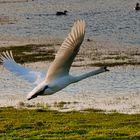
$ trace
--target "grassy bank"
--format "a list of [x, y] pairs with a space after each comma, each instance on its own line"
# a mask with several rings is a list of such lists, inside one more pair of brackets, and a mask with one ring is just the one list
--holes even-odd
[[[130, 65], [139, 65], [140, 63], [140, 49], [138, 48], [129, 48], [125, 47], [121, 49], [116, 47], [117, 48], [106, 48], [102, 46], [99, 46], [94, 43], [96, 42], [90, 42], [93, 43], [89, 45], [89, 43], [87, 47], [87, 43], [84, 43], [81, 47], [80, 51], [76, 57], [76, 58], [74, 61], [73, 66], [77, 67], [84, 66], [105, 66], [103, 65], [111, 66]], [[0, 53], [7, 50], [9, 51], [10, 50], [12, 51], [15, 59], [18, 63], [25, 63], [43, 61], [53, 61], [55, 57], [55, 55], [57, 51], [61, 45], [62, 44], [57, 42], [53, 44], [50, 43], [46, 44], [30, 44], [18, 46], [0, 47]], [[90, 46], [94, 46], [92, 44], [95, 44], [95, 48]]]
[[12, 51], [14, 56], [14, 60], [15, 58], [16, 62], [21, 63], [30, 62], [45, 61], [52, 61], [54, 59], [54, 55], [55, 51], [51, 44], [43, 45], [45, 44], [39, 45], [41, 44], [37, 45], [39, 44], [31, 44], [27, 45], [17, 46], [1, 47], [0, 49], [0, 53], [2, 53], [4, 51]]
[[43, 109], [39, 109], [31, 110], [23, 109], [19, 110], [12, 108], [0, 108], [0, 138], [1, 140], [20, 139], [29, 139], [27, 140], [34, 139], [45, 139], [49, 140], [54, 139], [81, 140], [81, 139], [86, 140], [100, 140], [98, 139], [105, 140], [113, 140], [111, 139], [120, 140], [120, 139], [127, 140], [136, 140], [140, 139], [140, 114], [130, 115], [114, 113], [110, 114], [106, 114], [99, 112], [95, 110], [88, 110], [80, 112], [64, 112], [50, 111]]

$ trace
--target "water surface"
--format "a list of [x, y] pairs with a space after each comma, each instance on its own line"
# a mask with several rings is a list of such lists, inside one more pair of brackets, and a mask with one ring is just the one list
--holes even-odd
[[[64, 39], [76, 19], [84, 19], [87, 24], [85, 39], [89, 38], [95, 40], [103, 41], [105, 40], [112, 44], [116, 42], [122, 46], [140, 46], [140, 13], [133, 10], [134, 5], [138, 1], [126, 0], [57, 0], [30, 0], [27, 2], [23, 0], [4, 0], [0, 2], [0, 41], [15, 41], [19, 39], [29, 40], [36, 37], [39, 41], [42, 37], [47, 38]], [[110, 72], [86, 79], [78, 83], [69, 86], [65, 89], [51, 96], [39, 97], [29, 102], [26, 100], [26, 96], [33, 88], [34, 86], [20, 79], [6, 71], [0, 65], [0, 106], [7, 106], [11, 105], [16, 106], [20, 102], [27, 102], [30, 104], [39, 102], [43, 103], [47, 103], [52, 105], [56, 102], [62, 101], [71, 102], [77, 102], [77, 104], [69, 104], [68, 109], [97, 108], [107, 110], [116, 110], [120, 112], [131, 113], [135, 113], [140, 112], [140, 66], [127, 66], [110, 68]], [[28, 65], [30, 67], [36, 69], [45, 69], [45, 66], [40, 63]], [[76, 67], [71, 69], [73, 73], [80, 73], [88, 70], [82, 67], [78, 68]], [[67, 16], [55, 16], [56, 11], [63, 11], [68, 10], [69, 11]], [[91, 70], [94, 68], [87, 68]], [[109, 44], [107, 43], [103, 45]]]
[[[13, 39], [20, 38], [25, 38], [30, 39], [34, 37], [39, 38], [43, 37], [50, 38], [48, 37], [59, 38], [64, 38], [67, 34], [74, 21], [78, 19], [84, 19], [87, 24], [86, 34], [86, 38], [96, 38], [100, 40], [108, 40], [112, 42], [114, 41], [120, 43], [126, 44], [130, 46], [140, 46], [140, 13], [133, 10], [134, 5], [135, 7], [136, 0], [132, 1], [132, 0], [90, 0], [36, 0], [32, 1], [30, 0], [27, 2], [21, 0], [17, 0], [16, 2], [12, 2], [12, 0], [6, 0], [10, 2], [4, 3], [0, 2], [0, 16], [3, 17], [8, 18], [9, 22], [5, 24], [0, 25], [0, 34], [2, 39], [15, 38]], [[56, 11], [63, 11], [68, 10], [69, 11], [67, 16], [55, 16]], [[18, 3], [17, 1], [22, 1]]]
[[[0, 106], [10, 105], [17, 106], [19, 102], [26, 102], [30, 104], [35, 103], [47, 103], [53, 106], [54, 103], [62, 101], [66, 102], [70, 102], [72, 103], [77, 102], [77, 104], [68, 106], [67, 109], [74, 109], [95, 108], [107, 110], [109, 111], [114, 110], [121, 112], [133, 113], [140, 112], [140, 101], [139, 103], [140, 97], [140, 67], [138, 66], [125, 66], [110, 68], [110, 72], [103, 73], [99, 75], [92, 77], [71, 85], [61, 91], [56, 93], [56, 94], [48, 96], [38, 97], [36, 99], [29, 101], [26, 100], [26, 95], [32, 90], [34, 86], [6, 71], [0, 66], [0, 102]], [[76, 75], [89, 71], [93, 70], [93, 68], [72, 68], [72, 72], [71, 73]], [[37, 69], [45, 69], [45, 66], [40, 64], [41, 65], [36, 65]]]

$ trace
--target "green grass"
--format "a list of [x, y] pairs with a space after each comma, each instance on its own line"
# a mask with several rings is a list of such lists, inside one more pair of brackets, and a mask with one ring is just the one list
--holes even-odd
[[84, 111], [80, 112], [76, 111], [68, 112], [62, 112], [43, 110], [36, 109], [32, 110], [24, 109], [4, 108], [0, 108], [0, 139], [3, 140], [31, 140], [40, 139], [55, 140], [53, 139], [60, 140], [58, 139], [67, 140], [121, 140], [119, 139], [126, 140], [139, 140], [140, 138], [140, 114], [130, 115], [115, 113], [107, 114], [100, 112], [102, 111], [91, 110], [91, 109]]
[[[52, 61], [54, 60], [56, 51], [55, 46], [59, 44], [27, 44], [29, 45], [14, 46], [4, 47], [0, 47], [0, 54], [4, 51], [9, 50], [7, 51], [11, 50], [13, 52], [14, 58], [18, 63], [26, 63], [42, 61]], [[139, 56], [139, 51], [135, 52], [128, 52], [131, 54], [121, 54], [120, 50], [119, 52], [109, 53], [109, 51], [107, 56], [104, 56], [100, 51], [100, 54], [97, 53], [93, 51], [90, 59], [93, 61], [91, 64], [86, 64], [86, 66], [102, 66], [106, 65], [111, 67], [115, 66], [126, 65], [140, 65], [139, 59], [137, 58], [136, 60], [136, 56]], [[76, 61], [80, 61], [78, 62], [84, 61], [84, 57], [88, 56], [88, 54], [87, 54], [84, 56], [83, 57], [81, 52], [81, 55], [79, 52], [79, 58], [77, 57]], [[82, 64], [83, 65], [77, 64], [79, 65], [73, 64], [72, 66], [80, 67], [84, 65]]]
[[7, 50], [8, 51], [12, 50], [11, 51], [13, 52], [14, 58], [18, 63], [32, 62], [43, 61], [52, 61], [54, 59], [55, 55], [54, 56], [55, 51], [52, 44], [28, 44], [30, 45], [16, 46], [11, 46], [4, 48], [6, 47], [1, 47], [0, 49], [0, 53]]

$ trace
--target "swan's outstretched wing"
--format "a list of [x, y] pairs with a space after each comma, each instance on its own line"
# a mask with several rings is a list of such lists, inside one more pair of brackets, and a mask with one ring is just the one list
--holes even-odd
[[79, 21], [75, 22], [72, 28], [70, 33], [69, 33], [67, 37], [62, 44], [57, 54], [56, 55], [55, 59], [51, 65], [50, 66], [48, 70], [48, 72], [46, 78], [47, 80], [51, 80], [57, 77], [63, 76], [68, 74], [72, 63], [79, 50], [80, 46], [83, 41], [85, 33], [85, 21], [83, 20], [77, 20]]
[[14, 57], [13, 59], [13, 55], [11, 51], [8, 52], [8, 51], [4, 52], [3, 52], [0, 57], [0, 60], [5, 68], [9, 71], [15, 74], [16, 75], [21, 77], [29, 82], [33, 83], [34, 84], [38, 84], [39, 82], [44, 80], [44, 78], [45, 74], [41, 73], [42, 72], [33, 71], [24, 67], [21, 65], [15, 62]]

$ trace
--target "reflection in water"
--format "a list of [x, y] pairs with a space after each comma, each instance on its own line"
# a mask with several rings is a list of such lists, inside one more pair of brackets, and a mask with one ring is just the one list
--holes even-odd
[[[53, 95], [49, 96], [38, 97], [34, 100], [33, 100], [29, 103], [39, 102], [52, 104], [55, 102], [61, 101], [72, 102], [77, 102], [79, 103], [74, 106], [71, 107], [76, 109], [91, 108], [91, 107], [98, 108], [108, 110], [116, 110], [122, 112], [132, 113], [140, 111], [140, 102], [139, 104], [140, 96], [140, 67], [138, 66], [121, 66], [123, 67], [118, 67], [110, 68], [110, 72], [103, 73], [103, 74], [88, 78], [78, 83], [73, 84], [69, 86], [63, 90]], [[3, 69], [1, 65], [0, 69], [1, 73], [0, 74], [0, 106], [11, 105], [18, 105], [16, 104], [20, 101], [28, 102], [26, 100], [26, 95], [31, 89], [32, 91], [33, 86], [9, 73]], [[83, 68], [72, 68], [72, 72], [73, 74], [76, 70], [75, 74], [77, 74], [84, 70], [81, 69]], [[42, 65], [38, 65], [38, 69], [41, 69], [39, 68]]]

